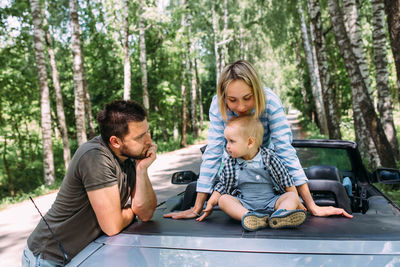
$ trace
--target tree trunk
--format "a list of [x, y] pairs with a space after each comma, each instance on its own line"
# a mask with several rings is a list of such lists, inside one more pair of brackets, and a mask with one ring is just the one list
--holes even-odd
[[384, 0], [372, 0], [372, 6], [373, 12], [372, 23], [374, 28], [373, 33], [374, 58], [376, 73], [376, 79], [378, 95], [378, 108], [380, 115], [380, 120], [393, 151], [396, 159], [399, 159], [399, 144], [396, 135], [396, 131], [393, 120], [392, 101], [390, 91], [388, 67], [386, 44], [386, 29], [385, 25]]
[[[52, 72], [52, 76], [53, 84], [55, 89], [56, 101], [56, 106], [58, 122], [63, 144], [63, 155], [65, 168], [66, 170], [68, 166], [71, 158], [70, 152], [69, 141], [67, 132], [67, 128], [64, 110], [63, 105], [63, 100], [61, 86], [60, 88], [59, 76], [54, 53], [52, 46], [52, 40], [49, 29], [47, 29], [46, 34], [46, 40], [50, 62]], [[46, 15], [44, 15], [44, 27], [48, 26]]]
[[149, 108], [149, 96], [148, 89], [147, 68], [146, 52], [145, 31], [145, 25], [143, 15], [144, 10], [143, 7], [143, 1], [140, 1], [139, 14], [139, 28], [140, 50], [140, 63], [142, 75], [143, 98], [143, 105], [148, 112]]
[[197, 58], [195, 58], [194, 61], [195, 72], [197, 88], [198, 90], [198, 97], [199, 115], [199, 125], [200, 131], [202, 130], [203, 126], [203, 110], [202, 95], [202, 91], [200, 79], [198, 72], [197, 62]]
[[[195, 70], [193, 60], [191, 59], [189, 64], [189, 68], [191, 80], [191, 105], [192, 129], [194, 136], [195, 139], [197, 139], [199, 135], [199, 130], [197, 116], [197, 96], [196, 77]], [[193, 55], [193, 45], [191, 45], [190, 54]]]
[[88, 128], [89, 136], [90, 139], [96, 136], [95, 131], [94, 121], [92, 113], [92, 110], [91, 99], [88, 86], [84, 64], [84, 62], [83, 51], [81, 54], [82, 58], [81, 63], [82, 61], [82, 68], [81, 66], [82, 71], [83, 83], [84, 94], [85, 112], [87, 123]]
[[[335, 37], [345, 64], [345, 66], [349, 76], [352, 89], [353, 100], [353, 104], [356, 102], [361, 111], [357, 112], [354, 105], [354, 118], [356, 135], [366, 134], [370, 135], [371, 139], [376, 148], [377, 154], [379, 157], [379, 162], [375, 160], [376, 156], [372, 150], [368, 151], [372, 165], [381, 164], [388, 167], [396, 167], [395, 161], [391, 147], [387, 139], [382, 126], [378, 118], [371, 100], [368, 93], [368, 89], [362, 76], [360, 68], [357, 63], [356, 58], [352, 49], [350, 41], [347, 35], [342, 14], [337, 0], [329, 0], [328, 5], [334, 31]], [[360, 128], [360, 126], [356, 122], [361, 119], [364, 123], [365, 129]], [[369, 140], [364, 142], [369, 144]]]
[[339, 115], [336, 99], [336, 93], [330, 79], [330, 76], [328, 66], [328, 62], [325, 43], [325, 39], [323, 33], [321, 18], [321, 12], [318, 0], [309, 0], [308, 5], [310, 13], [310, 18], [312, 23], [311, 27], [313, 30], [314, 41], [319, 72], [320, 76], [322, 91], [324, 107], [326, 112], [326, 116], [327, 126], [329, 134], [329, 139], [341, 139], [340, 124], [340, 113]]
[[10, 194], [11, 197], [15, 197], [15, 193], [13, 181], [12, 175], [10, 170], [6, 155], [7, 153], [7, 141], [8, 143], [7, 137], [8, 136], [4, 135], [4, 143], [3, 158], [3, 162], [6, 172], [8, 178], [8, 182]]
[[344, 22], [348, 38], [349, 38], [353, 52], [360, 70], [361, 75], [365, 82], [364, 82], [367, 87], [369, 97], [373, 100], [372, 91], [370, 84], [369, 73], [369, 69], [364, 45], [361, 30], [359, 15], [359, 8], [357, 5], [356, 0], [343, 0], [343, 14]]
[[216, 5], [215, 1], [212, 1], [211, 5], [212, 7], [212, 23], [213, 27], [214, 43], [214, 48], [216, 67], [216, 85], [218, 85], [218, 82], [221, 69], [220, 64], [220, 58], [218, 48], [218, 24], [218, 19], [217, 15], [215, 11], [215, 5]]
[[228, 25], [228, 1], [226, 0], [224, 0], [224, 24], [222, 36], [223, 41], [222, 45], [221, 58], [221, 63], [220, 68], [221, 68], [220, 72], [223, 69], [227, 62], [227, 58], [228, 54], [226, 42], [228, 35], [227, 37]]
[[123, 43], [124, 51], [124, 100], [130, 100], [131, 82], [131, 66], [130, 61], [129, 40], [129, 18], [128, 14], [129, 8], [129, 0], [125, 0], [123, 1], [124, 11], [124, 22], [123, 26], [124, 38], [124, 45]]
[[313, 61], [312, 48], [308, 36], [308, 32], [307, 27], [305, 22], [304, 13], [301, 2], [300, 0], [298, 3], [298, 11], [301, 22], [301, 33], [303, 44], [307, 65], [308, 70], [311, 82], [313, 96], [314, 98], [315, 106], [320, 128], [321, 133], [328, 134], [327, 122], [322, 98], [321, 85], [319, 78], [319, 73], [317, 63]]
[[87, 140], [85, 118], [85, 97], [83, 77], [83, 70], [82, 68], [83, 64], [82, 60], [81, 51], [80, 28], [78, 18], [78, 11], [77, 0], [70, 0], [69, 3], [71, 22], [71, 42], [73, 57], [73, 68], [74, 72], [73, 77], [74, 79], [75, 113], [77, 136], [78, 145], [84, 144]]
[[35, 56], [38, 74], [40, 92], [41, 114], [42, 139], [43, 145], [43, 153], [44, 159], [43, 163], [44, 169], [44, 180], [47, 185], [53, 184], [55, 180], [55, 176], [52, 143], [52, 135], [51, 122], [50, 107], [49, 90], [48, 86], [46, 66], [44, 50], [45, 39], [44, 36], [44, 32], [42, 28], [42, 18], [39, 0], [31, 0], [31, 9], [34, 28], [34, 44]]
[[[183, 147], [187, 146], [187, 135], [186, 137], [187, 131], [187, 90], [186, 86], [187, 76], [187, 56], [184, 50], [182, 57], [182, 78], [181, 85], [182, 107], [182, 115], [181, 136], [181, 140], [180, 144], [182, 148]], [[181, 26], [185, 35], [187, 33], [186, 22], [186, 4], [185, 0], [181, 0], [181, 6], [183, 9], [181, 20]], [[182, 47], [186, 47], [186, 46], [185, 42], [182, 46]]]
[[385, 11], [387, 15], [387, 18], [392, 51], [396, 68], [397, 77], [398, 97], [400, 103], [400, 0], [384, 0], [385, 4]]

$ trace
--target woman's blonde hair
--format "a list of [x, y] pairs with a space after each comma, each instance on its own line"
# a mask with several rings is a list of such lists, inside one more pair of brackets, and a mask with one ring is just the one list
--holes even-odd
[[258, 118], [254, 118], [254, 116], [249, 115], [245, 115], [243, 116], [237, 117], [233, 117], [227, 122], [226, 127], [230, 127], [237, 126], [239, 131], [239, 135], [245, 138], [253, 137], [255, 139], [255, 143], [258, 148], [262, 145], [264, 132], [264, 128], [262, 124]]
[[225, 121], [227, 121], [227, 106], [225, 98], [226, 98], [226, 90], [230, 83], [235, 80], [242, 80], [252, 89], [255, 102], [255, 108], [254, 117], [257, 118], [262, 114], [265, 109], [265, 105], [266, 99], [264, 91], [261, 85], [260, 79], [257, 73], [252, 64], [245, 60], [239, 60], [226, 66], [223, 70], [220, 76], [217, 87], [217, 94], [219, 102], [220, 111], [222, 116]]

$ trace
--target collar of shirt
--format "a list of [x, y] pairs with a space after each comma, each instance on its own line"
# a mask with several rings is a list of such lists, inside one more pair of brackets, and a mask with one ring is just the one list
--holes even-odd
[[260, 149], [259, 151], [253, 159], [249, 160], [245, 160], [241, 158], [237, 158], [237, 163], [240, 167], [255, 168], [261, 168], [263, 165], [261, 151]]

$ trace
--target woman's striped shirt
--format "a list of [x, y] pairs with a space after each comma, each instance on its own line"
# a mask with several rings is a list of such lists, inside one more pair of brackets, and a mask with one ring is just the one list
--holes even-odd
[[[292, 134], [280, 98], [271, 90], [265, 87], [264, 91], [266, 95], [266, 108], [259, 118], [264, 127], [263, 146], [273, 149], [286, 166], [293, 179], [296, 187], [305, 183], [307, 179], [292, 144]], [[213, 190], [214, 181], [223, 159], [228, 154], [225, 150], [226, 142], [224, 135], [224, 131], [226, 123], [223, 119], [219, 109], [218, 100], [217, 96], [214, 96], [210, 107], [209, 114], [210, 124], [208, 133], [207, 148], [202, 157], [202, 163], [200, 169], [200, 175], [197, 184], [197, 192], [211, 193]], [[227, 109], [228, 120], [233, 116], [237, 115]]]

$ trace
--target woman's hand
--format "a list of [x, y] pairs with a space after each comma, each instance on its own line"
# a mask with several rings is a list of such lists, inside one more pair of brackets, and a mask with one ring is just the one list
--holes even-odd
[[191, 209], [186, 210], [184, 211], [174, 212], [168, 213], [163, 215], [164, 218], [181, 219], [191, 219], [199, 216], [199, 213], [195, 212], [192, 207]]
[[309, 209], [313, 216], [326, 216], [337, 215], [341, 215], [348, 218], [353, 218], [353, 215], [352, 215], [348, 213], [343, 209], [341, 208], [337, 208], [332, 206], [322, 207], [315, 205], [312, 210], [310, 209]]

